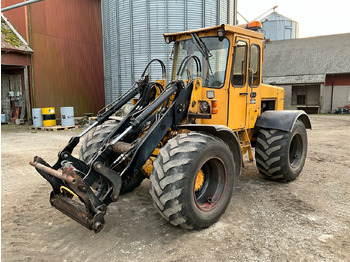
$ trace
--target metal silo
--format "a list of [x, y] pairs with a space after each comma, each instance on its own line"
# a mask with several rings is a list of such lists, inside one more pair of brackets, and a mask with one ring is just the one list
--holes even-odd
[[[170, 33], [212, 26], [220, 24], [234, 24], [234, 19], [235, 15], [234, 4], [235, 0], [111, 0], [101, 1], [104, 63], [105, 95], [105, 102], [109, 103], [128, 90], [131, 86], [133, 82], [139, 78], [148, 62], [152, 59], [156, 58], [160, 59], [166, 64], [167, 70], [167, 75], [169, 80], [171, 69], [171, 64], [169, 61], [172, 45], [165, 44], [163, 37], [163, 33]], [[151, 71], [153, 78], [161, 78], [160, 67], [152, 66]]]
[[291, 39], [298, 38], [299, 32], [299, 27], [298, 22], [297, 22], [286, 17], [276, 12], [272, 12], [272, 13], [265, 17], [266, 18], [261, 19], [262, 26], [264, 31], [265, 31], [265, 38], [272, 40], [270, 41], [278, 40]]

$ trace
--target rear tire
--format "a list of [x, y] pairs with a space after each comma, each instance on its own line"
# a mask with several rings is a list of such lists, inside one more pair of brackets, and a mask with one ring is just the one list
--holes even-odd
[[172, 139], [161, 149], [157, 158], [154, 162], [153, 168], [150, 179], [151, 181], [150, 193], [158, 210], [162, 216], [172, 224], [187, 229], [200, 229], [208, 227], [217, 221], [225, 211], [230, 201], [232, 195], [234, 180], [234, 166], [233, 155], [228, 146], [219, 138], [206, 134], [194, 132], [181, 134]]
[[287, 132], [273, 129], [260, 129], [257, 139], [255, 154], [256, 161], [259, 172], [265, 177], [272, 180], [291, 181], [295, 180], [299, 175], [303, 169], [307, 153], [307, 135], [305, 127], [301, 121], [297, 120], [291, 132]]
[[[96, 153], [100, 148], [105, 138], [111, 133], [118, 123], [118, 121], [107, 121], [101, 125], [97, 126], [94, 130], [88, 133], [87, 138], [83, 142], [82, 146], [80, 150], [79, 157], [82, 160], [87, 163], [93, 158]], [[127, 185], [124, 180], [120, 191], [120, 195], [133, 191], [137, 187], [138, 187], [145, 178], [145, 177], [142, 171], [141, 171], [133, 177]], [[113, 159], [109, 159], [108, 162], [115, 160], [112, 153], [111, 158]]]

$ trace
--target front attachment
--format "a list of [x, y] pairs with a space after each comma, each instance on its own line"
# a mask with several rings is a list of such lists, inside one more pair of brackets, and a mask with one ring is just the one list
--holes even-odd
[[[96, 233], [102, 230], [105, 222], [104, 219], [107, 209], [107, 205], [104, 201], [99, 199], [88, 183], [82, 177], [78, 175], [79, 171], [75, 168], [71, 162], [65, 161], [62, 162], [62, 168], [55, 170], [40, 157], [35, 157], [30, 163], [51, 185], [53, 189], [50, 196], [50, 201], [51, 205], [89, 229], [94, 230]], [[116, 201], [118, 197], [121, 184], [121, 180], [118, 175], [113, 178], [119, 180], [114, 182], [113, 192], [106, 192], [112, 197], [112, 201]]]
[[51, 191], [50, 197], [50, 201], [51, 205], [63, 213], [76, 221], [87, 228], [93, 230], [97, 233], [102, 230], [105, 222], [104, 217], [106, 211], [100, 211], [96, 214], [88, 211], [84, 205], [70, 198], [69, 196], [60, 194], [55, 194]]
[[[95, 123], [90, 126], [79, 135], [71, 138], [67, 146], [59, 153], [57, 162], [52, 167], [39, 157], [35, 157], [30, 163], [51, 185], [53, 189], [50, 199], [51, 205], [86, 227], [98, 232], [103, 228], [106, 211], [109, 204], [118, 200], [123, 180], [123, 186], [128, 185], [136, 175], [140, 173], [144, 165], [164, 139], [165, 142], [171, 136], [172, 131], [177, 131], [179, 126], [186, 119], [195, 80], [186, 81], [176, 80], [165, 85], [165, 73], [161, 84], [157, 82], [149, 82], [144, 73], [139, 81], [123, 96], [109, 105], [100, 112]], [[136, 95], [140, 95], [130, 112], [117, 123], [113, 129], [108, 131], [108, 135], [104, 137], [98, 147], [94, 149], [90, 159], [85, 162], [72, 156], [73, 150], [79, 142], [80, 138], [106, 121]], [[186, 58], [186, 64], [190, 58], [194, 59], [198, 65], [198, 59], [191, 57]], [[154, 61], [159, 60], [152, 60], [146, 68]], [[164, 63], [161, 67], [165, 69]]]

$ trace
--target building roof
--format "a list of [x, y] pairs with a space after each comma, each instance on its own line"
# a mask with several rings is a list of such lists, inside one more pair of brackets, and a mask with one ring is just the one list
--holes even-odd
[[350, 33], [344, 34], [322, 36], [307, 38], [284, 40], [268, 42], [266, 44], [263, 67], [263, 81], [266, 83], [287, 84], [310, 83], [324, 83], [326, 74], [331, 74], [350, 73]]
[[272, 13], [261, 19], [260, 22], [263, 23], [269, 21], [295, 21], [291, 19], [276, 12], [272, 12]]
[[24, 39], [12, 25], [6, 18], [5, 16], [1, 15], [1, 51], [10, 52], [29, 53], [33, 53], [33, 50], [32, 50]]

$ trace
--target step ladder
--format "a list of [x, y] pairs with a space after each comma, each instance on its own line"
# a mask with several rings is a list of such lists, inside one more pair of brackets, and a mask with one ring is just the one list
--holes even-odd
[[252, 163], [253, 161], [253, 153], [251, 144], [247, 130], [243, 130], [236, 132], [236, 133], [240, 143], [242, 154], [242, 163], [244, 167], [243, 159], [243, 156], [247, 153], [248, 153], [249, 163]]

